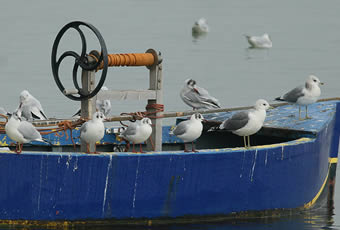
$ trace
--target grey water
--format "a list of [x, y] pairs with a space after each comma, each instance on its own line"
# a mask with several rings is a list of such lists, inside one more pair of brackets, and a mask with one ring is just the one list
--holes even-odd
[[[214, 96], [219, 99], [223, 107], [244, 106], [252, 105], [259, 98], [267, 99], [271, 104], [275, 97], [279, 96], [297, 85], [303, 84], [308, 75], [313, 74], [326, 84], [322, 87], [322, 98], [339, 97], [340, 91], [340, 64], [339, 60], [340, 26], [340, 5], [338, 0], [299, 0], [274, 1], [270, 0], [171, 0], [131, 0], [119, 1], [115, 0], [79, 1], [13, 0], [0, 2], [0, 96], [0, 106], [12, 112], [18, 107], [20, 92], [25, 89], [39, 99], [48, 117], [65, 118], [72, 116], [80, 106], [78, 101], [73, 101], [67, 98], [59, 91], [53, 78], [51, 67], [51, 53], [54, 40], [60, 29], [70, 21], [82, 21], [90, 23], [98, 29], [104, 38], [109, 53], [143, 53], [150, 48], [160, 51], [163, 58], [164, 100], [165, 111], [177, 111], [190, 110], [179, 98], [179, 91], [187, 77], [195, 79], [198, 85], [204, 87]], [[168, 226], [172, 229], [340, 229], [340, 181], [338, 181], [335, 196], [334, 209], [321, 209], [309, 216], [276, 219], [272, 221], [259, 221], [248, 223], [233, 223], [212, 225]], [[148, 70], [144, 67], [116, 67], [109, 69], [105, 84], [110, 89], [148, 89]], [[123, 112], [145, 111], [146, 101], [112, 101], [112, 115], [117, 115]], [[249, 49], [244, 34], [259, 35], [269, 33], [274, 46], [270, 49]], [[79, 36], [74, 30], [62, 37], [59, 54], [68, 50], [80, 53], [82, 45]], [[60, 77], [66, 88], [73, 88], [72, 71], [74, 60], [67, 58], [61, 66]], [[196, 38], [191, 35], [192, 24], [201, 17], [206, 18], [211, 31], [204, 36]], [[101, 49], [95, 37], [90, 31], [86, 31], [88, 50]]]

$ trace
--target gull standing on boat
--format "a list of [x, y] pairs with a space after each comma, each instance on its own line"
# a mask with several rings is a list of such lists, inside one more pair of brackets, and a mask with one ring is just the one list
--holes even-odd
[[209, 32], [209, 27], [205, 18], [201, 18], [195, 22], [192, 28], [192, 34], [194, 35], [198, 35], [205, 34]]
[[[270, 108], [269, 104], [265, 99], [260, 99], [256, 101], [254, 108], [247, 111], [242, 111], [235, 114], [230, 118], [226, 120], [221, 124], [219, 128], [230, 131], [235, 134], [239, 136], [243, 136], [245, 148], [250, 147], [250, 135], [252, 135], [259, 131], [262, 127], [266, 116], [266, 110]], [[248, 140], [248, 145], [247, 143]]]
[[28, 120], [38, 119], [41, 120], [46, 120], [47, 118], [44, 112], [40, 102], [26, 90], [23, 90], [20, 94], [19, 98], [20, 102], [19, 106], [16, 110], [19, 116], [19, 117], [23, 117]]
[[245, 35], [246, 39], [247, 37], [248, 42], [251, 46], [253, 48], [271, 48], [272, 46], [272, 42], [268, 34], [266, 33], [261, 36], [253, 36]]
[[220, 104], [218, 100], [210, 95], [206, 89], [196, 86], [196, 81], [192, 79], [187, 79], [184, 86], [180, 92], [180, 96], [183, 101], [185, 103], [193, 108], [193, 110], [202, 109], [211, 109], [220, 108]]
[[[111, 101], [107, 99], [103, 100], [96, 100], [96, 109], [97, 111], [101, 111], [104, 115], [106, 117], [108, 116], [111, 111]], [[80, 116], [81, 114], [81, 109], [80, 109], [72, 116]], [[101, 90], [105, 91], [109, 89], [106, 86], [102, 86]]]
[[[133, 148], [132, 152], [136, 153], [135, 148], [135, 144], [140, 144], [140, 152], [143, 153], [142, 147], [141, 143], [145, 142], [150, 136], [152, 132], [152, 126], [151, 128], [152, 123], [150, 119], [151, 118], [143, 118], [142, 120], [138, 120], [135, 122], [129, 125], [119, 136], [125, 139], [129, 142], [133, 142]], [[126, 144], [129, 146], [129, 143]]]
[[[108, 116], [111, 110], [111, 101], [107, 99], [105, 100], [96, 100], [96, 108], [97, 110], [102, 112], [105, 116], [106, 117]], [[105, 86], [102, 86], [101, 90], [106, 91], [109, 89]]]
[[170, 133], [175, 135], [184, 141], [184, 152], [189, 152], [186, 148], [186, 143], [192, 142], [192, 152], [197, 152], [194, 146], [194, 145], [193, 141], [197, 139], [201, 136], [203, 128], [202, 121], [204, 120], [203, 116], [199, 113], [194, 113], [189, 120], [183, 121], [178, 124]]
[[86, 122], [81, 126], [80, 131], [80, 136], [81, 140], [86, 142], [87, 146], [87, 153], [91, 153], [90, 152], [89, 144], [94, 144], [95, 148], [95, 154], [96, 152], [96, 142], [100, 141], [104, 136], [105, 131], [105, 127], [103, 122], [105, 118], [104, 114], [102, 112], [98, 111], [93, 114], [93, 115], [92, 119]]
[[320, 85], [324, 85], [323, 84], [316, 76], [312, 75], [310, 75], [307, 79], [305, 83], [305, 85], [299, 86], [293, 89], [287, 93], [280, 97], [275, 98], [275, 100], [281, 101], [285, 101], [289, 103], [297, 104], [299, 107], [299, 120], [305, 120], [303, 119], [301, 117], [301, 106], [305, 106], [306, 110], [306, 112], [305, 119], [309, 119], [312, 118], [308, 116], [308, 105], [316, 102], [320, 96], [321, 92]]
[[22, 121], [20, 116], [15, 111], [10, 117], [7, 123], [6, 122], [5, 129], [6, 133], [12, 140], [17, 142], [16, 148], [15, 152], [19, 154], [20, 153], [22, 152], [22, 148], [24, 143], [28, 143], [32, 141], [36, 141], [45, 142], [42, 138], [40, 134], [36, 129], [30, 122], [26, 121]]

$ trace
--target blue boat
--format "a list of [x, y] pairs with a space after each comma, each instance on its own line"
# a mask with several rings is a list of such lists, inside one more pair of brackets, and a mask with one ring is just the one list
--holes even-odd
[[[163, 126], [163, 151], [142, 153], [119, 152], [125, 142], [120, 142], [112, 128], [108, 128], [107, 133], [98, 148], [101, 154], [88, 154], [72, 151], [73, 145], [69, 135], [62, 136], [63, 132], [45, 135], [53, 145], [37, 143], [30, 145], [24, 145], [24, 150], [20, 155], [8, 150], [0, 150], [0, 202], [0, 223], [15, 225], [36, 225], [63, 226], [93, 224], [134, 224], [153, 225], [170, 223], [180, 223], [229, 220], [290, 215], [314, 208], [332, 200], [339, 147], [340, 121], [340, 101], [333, 100], [315, 103], [308, 108], [313, 119], [300, 121], [294, 116], [298, 109], [291, 105], [281, 106], [269, 111], [263, 128], [256, 134], [251, 137], [253, 147], [247, 148], [241, 147], [244, 139], [228, 132], [219, 131], [207, 133], [208, 125], [206, 125], [203, 134], [196, 142], [198, 153], [187, 153], [183, 151], [183, 143], [175, 137], [168, 135], [172, 126]], [[208, 115], [208, 120], [221, 121], [233, 114], [233, 112]], [[0, 137], [2, 147], [14, 148], [13, 143], [4, 133]], [[74, 141], [79, 145], [79, 130], [75, 129], [72, 134]]]
[[[146, 115], [152, 118], [154, 126], [152, 137], [157, 151], [142, 153], [123, 152], [125, 145], [117, 135], [118, 127], [106, 128], [106, 134], [96, 148], [101, 154], [87, 154], [78, 150], [85, 145], [79, 141], [79, 128], [66, 130], [57, 129], [43, 137], [51, 143], [34, 143], [24, 146], [22, 154], [14, 153], [15, 144], [4, 132], [0, 133], [0, 145], [7, 149], [0, 149], [0, 224], [51, 226], [51, 227], [95, 224], [122, 225], [155, 225], [160, 224], [231, 220], [290, 215], [314, 208], [332, 201], [333, 195], [339, 147], [340, 125], [340, 99], [322, 101], [309, 106], [309, 114], [313, 118], [301, 121], [295, 117], [298, 109], [291, 105], [279, 106], [269, 111], [263, 128], [250, 138], [252, 147], [244, 149], [242, 138], [225, 131], [207, 131], [214, 126], [233, 114], [235, 109], [231, 109], [227, 112], [204, 115], [209, 122], [205, 123], [203, 133], [196, 143], [197, 152], [188, 153], [183, 151], [183, 144], [181, 140], [169, 134], [171, 126], [162, 126], [161, 121], [165, 113], [160, 112], [162, 107], [162, 59], [160, 54], [150, 48], [143, 54], [108, 54], [104, 41], [98, 30], [90, 24], [77, 21], [68, 24], [60, 30], [53, 45], [51, 62], [53, 75], [58, 86], [63, 94], [73, 100], [82, 101], [81, 108], [82, 117], [89, 118], [94, 104], [90, 100], [95, 96], [100, 99], [99, 91], [104, 83], [108, 66], [146, 66], [150, 72], [150, 86], [148, 90], [120, 91], [109, 92], [106, 96], [116, 98], [127, 98], [148, 99]], [[81, 54], [71, 51], [66, 51], [57, 58], [59, 41], [69, 29], [79, 33], [82, 44]], [[65, 89], [59, 77], [59, 66], [66, 57], [73, 57], [75, 61], [72, 70], [74, 89]], [[91, 30], [98, 38], [101, 48], [100, 52], [96, 51], [86, 52], [86, 39], [82, 30], [83, 26]], [[103, 71], [98, 85], [94, 86], [96, 71]], [[77, 71], [80, 66], [83, 70], [82, 75], [82, 84], [78, 84]], [[174, 113], [177, 118], [184, 113]], [[212, 110], [200, 112], [217, 112]]]

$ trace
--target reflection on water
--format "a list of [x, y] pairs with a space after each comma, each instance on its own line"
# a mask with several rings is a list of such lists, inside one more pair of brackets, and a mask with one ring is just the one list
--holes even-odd
[[[279, 229], [291, 230], [326, 229], [340, 229], [339, 226], [335, 226], [334, 215], [334, 201], [332, 200], [321, 206], [321, 207], [292, 216], [272, 218], [265, 218], [253, 219], [245, 221], [233, 220], [228, 220], [227, 222], [209, 223], [173, 225], [159, 226], [131, 226], [127, 227], [119, 226], [83, 226], [72, 228], [70, 229], [83, 230], [94, 230], [98, 229], [107, 230], [123, 229], [128, 230], [239, 230], [237, 229], [248, 230]], [[54, 228], [43, 228], [23, 227], [19, 229], [25, 229], [29, 230], [38, 229], [45, 230]], [[18, 227], [2, 226], [0, 229], [18, 229]]]

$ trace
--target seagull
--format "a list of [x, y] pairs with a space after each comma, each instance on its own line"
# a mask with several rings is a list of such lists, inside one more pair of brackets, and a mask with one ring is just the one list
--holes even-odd
[[220, 104], [218, 100], [210, 95], [206, 89], [196, 86], [196, 81], [192, 79], [186, 79], [185, 84], [180, 93], [181, 98], [185, 103], [193, 108], [193, 110], [200, 109], [211, 109], [220, 108]]
[[22, 148], [24, 143], [28, 143], [32, 141], [36, 141], [45, 142], [42, 138], [40, 134], [36, 129], [30, 122], [26, 121], [22, 121], [20, 116], [19, 116], [17, 112], [14, 112], [10, 117], [8, 121], [5, 126], [5, 129], [6, 133], [12, 140], [17, 142], [16, 148], [15, 152], [19, 154], [22, 152]]
[[[129, 125], [119, 136], [123, 138], [130, 142], [130, 141], [133, 142], [133, 150], [132, 152], [136, 153], [135, 148], [135, 144], [140, 144], [140, 152], [143, 153], [141, 143], [145, 142], [150, 136], [152, 132], [152, 126], [151, 128], [152, 123], [150, 119], [151, 118], [144, 118], [141, 120], [139, 120]], [[129, 145], [130, 144], [128, 142], [128, 147]]]
[[[108, 116], [111, 110], [111, 101], [109, 100], [96, 100], [96, 108], [97, 110], [102, 112], [105, 116], [106, 117]], [[106, 91], [109, 89], [105, 86], [102, 86], [101, 90]]]
[[81, 126], [80, 131], [80, 136], [81, 140], [86, 142], [87, 146], [87, 153], [90, 153], [89, 144], [94, 144], [95, 148], [95, 154], [96, 152], [96, 142], [101, 140], [104, 136], [105, 129], [103, 121], [104, 121], [105, 117], [103, 113], [99, 111], [98, 111], [93, 114], [93, 115], [92, 119], [86, 122]]
[[246, 39], [247, 37], [248, 42], [251, 46], [253, 48], [271, 48], [272, 46], [272, 42], [268, 34], [266, 33], [261, 36], [253, 36], [245, 35]]
[[314, 75], [310, 75], [307, 79], [305, 83], [305, 85], [299, 86], [293, 89], [287, 93], [280, 97], [275, 98], [275, 100], [280, 101], [285, 101], [289, 103], [297, 104], [299, 107], [299, 120], [305, 120], [301, 118], [301, 106], [305, 106], [306, 108], [306, 112], [305, 119], [309, 119], [312, 118], [308, 116], [308, 105], [316, 102], [320, 96], [321, 95], [321, 91], [320, 86], [324, 84], [315, 76]]
[[202, 121], [204, 120], [203, 116], [199, 113], [194, 113], [189, 120], [186, 120], [179, 123], [170, 133], [175, 135], [184, 141], [184, 152], [189, 152], [186, 148], [186, 143], [191, 142], [192, 142], [192, 152], [199, 152], [195, 150], [195, 149], [193, 141], [200, 137], [202, 133], [203, 128]]
[[20, 102], [19, 106], [16, 111], [17, 111], [19, 117], [23, 117], [27, 120], [39, 119], [40, 120], [46, 120], [47, 118], [39, 101], [34, 97], [26, 90], [23, 90], [20, 94]]
[[[107, 99], [105, 100], [96, 100], [96, 109], [97, 111], [101, 111], [104, 115], [106, 117], [108, 116], [111, 111], [111, 101]], [[81, 114], [81, 109], [80, 109], [72, 116], [80, 116]], [[109, 89], [105, 86], [102, 86], [101, 90], [105, 91]]]
[[[242, 111], [235, 114], [230, 118], [222, 122], [218, 129], [222, 129], [230, 131], [235, 134], [239, 136], [243, 136], [244, 144], [245, 148], [250, 147], [250, 135], [252, 135], [259, 131], [263, 125], [264, 121], [266, 117], [266, 110], [270, 108], [269, 104], [265, 99], [260, 99], [256, 101], [254, 108], [247, 111]], [[248, 144], [247, 146], [246, 136], [248, 140]]]
[[192, 28], [192, 34], [195, 35], [205, 34], [209, 32], [209, 27], [207, 23], [205, 18], [201, 18], [195, 22]]

